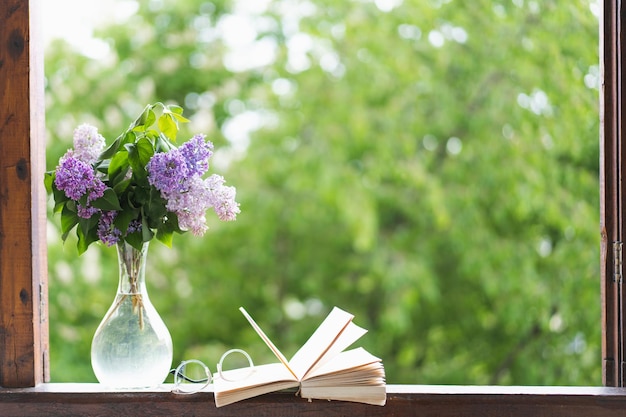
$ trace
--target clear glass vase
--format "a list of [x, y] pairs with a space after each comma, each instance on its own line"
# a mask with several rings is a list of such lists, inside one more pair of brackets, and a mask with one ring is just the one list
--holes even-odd
[[148, 243], [144, 243], [141, 251], [124, 242], [117, 244], [119, 267], [119, 283], [116, 297], [96, 331], [92, 341], [91, 360], [93, 370], [99, 382], [111, 388], [128, 389], [155, 387], [163, 383], [171, 367], [173, 350], [171, 336], [166, 326], [149, 299], [145, 283], [145, 268], [148, 249]]

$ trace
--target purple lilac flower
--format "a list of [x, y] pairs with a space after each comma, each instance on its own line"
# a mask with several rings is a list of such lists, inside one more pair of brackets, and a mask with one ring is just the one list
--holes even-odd
[[98, 225], [97, 234], [100, 240], [109, 247], [114, 245], [118, 243], [121, 236], [121, 232], [118, 228], [113, 225], [113, 222], [117, 216], [117, 211], [104, 211], [99, 220]]
[[93, 201], [103, 196], [106, 189], [106, 186], [98, 177], [94, 178], [93, 182], [89, 190], [88, 201], [89, 202]]
[[94, 214], [100, 213], [100, 209], [93, 207], [89, 205], [85, 206], [78, 204], [77, 207], [77, 213], [79, 217], [87, 219], [91, 218]]
[[59, 190], [64, 191], [67, 197], [77, 202], [87, 194], [87, 200], [86, 205], [79, 204], [77, 208], [78, 217], [89, 218], [100, 211], [90, 205], [91, 202], [103, 196], [106, 186], [100, 179], [96, 177], [91, 166], [76, 157], [75, 151], [70, 150], [60, 159], [60, 163], [56, 170], [55, 185]]
[[200, 176], [204, 175], [207, 171], [209, 167], [209, 160], [213, 153], [213, 144], [209, 141], [205, 141], [205, 135], [201, 134], [198, 134], [182, 145], [179, 149], [187, 164], [189, 176], [196, 174]]
[[106, 186], [99, 178], [94, 178], [92, 185], [88, 192], [87, 202], [86, 207], [79, 203], [77, 206], [77, 212], [78, 216], [87, 219], [100, 212], [100, 209], [91, 206], [90, 203], [95, 200], [103, 196]]
[[142, 230], [142, 222], [137, 219], [135, 219], [130, 222], [127, 229], [127, 234], [129, 234], [137, 232]]
[[59, 166], [56, 169], [55, 185], [59, 190], [64, 191], [67, 197], [73, 200], [79, 200], [94, 184], [94, 172], [91, 166], [75, 157], [72, 150], [69, 150], [60, 160]]
[[218, 175], [213, 175], [204, 180], [200, 177], [208, 170], [209, 159], [212, 155], [213, 143], [205, 141], [205, 135], [197, 135], [177, 149], [164, 153], [154, 154], [147, 166], [149, 183], [159, 190], [163, 198], [167, 200], [166, 209], [178, 216], [179, 227], [183, 230], [187, 230], [195, 235], [200, 236], [204, 234], [208, 228], [206, 224], [206, 209], [213, 207], [219, 218], [224, 221], [234, 220], [239, 212], [239, 205], [235, 200], [236, 191], [234, 187], [228, 187], [224, 185], [224, 178]]
[[179, 190], [184, 180], [188, 174], [188, 170], [186, 162], [181, 153], [177, 148], [165, 153], [157, 153], [151, 158], [146, 167], [148, 174], [148, 182], [164, 194], [168, 194]]
[[105, 146], [105, 140], [103, 136], [98, 133], [98, 129], [96, 127], [86, 124], [82, 124], [74, 130], [73, 140], [74, 148], [74, 154], [76, 158], [88, 164], [93, 164], [98, 158]]

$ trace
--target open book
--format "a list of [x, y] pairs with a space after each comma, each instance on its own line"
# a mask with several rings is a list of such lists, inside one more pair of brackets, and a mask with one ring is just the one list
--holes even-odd
[[309, 339], [289, 361], [283, 355], [242, 306], [240, 310], [280, 362], [247, 368], [225, 371], [214, 379], [215, 402], [218, 407], [267, 393], [285, 389], [298, 387], [301, 398], [350, 401], [376, 405], [384, 405], [386, 401], [385, 373], [381, 360], [361, 348], [344, 351], [368, 331], [352, 323], [353, 315], [335, 307]]

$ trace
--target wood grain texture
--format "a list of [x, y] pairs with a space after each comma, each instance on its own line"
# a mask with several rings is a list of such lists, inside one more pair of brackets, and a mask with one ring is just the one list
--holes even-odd
[[621, 114], [622, 100], [621, 83], [623, 68], [620, 58], [622, 48], [622, 40], [618, 35], [623, 21], [619, 13], [621, 1], [605, 0], [600, 32], [601, 41], [600, 50], [602, 62], [601, 78], [600, 123], [601, 128], [599, 185], [600, 191], [600, 234], [602, 322], [603, 338], [602, 337], [603, 383], [608, 386], [623, 386], [623, 376], [621, 365], [623, 360], [624, 338], [621, 313], [623, 312], [623, 295], [621, 291], [621, 283], [615, 279], [615, 259], [613, 250], [614, 242], [623, 241], [622, 202], [623, 197], [621, 178], [623, 149], [621, 142], [622, 120]]
[[36, 25], [30, 25], [37, 17], [34, 0], [1, 0], [0, 5], [0, 366], [0, 387], [32, 387], [47, 380], [47, 333], [45, 304], [47, 267], [45, 241], [45, 193], [42, 182], [45, 164], [43, 72], [42, 51], [38, 49]]
[[160, 391], [138, 392], [103, 391], [98, 384], [45, 384], [36, 388], [0, 390], [0, 416], [67, 416], [71, 415], [92, 416], [205, 416], [209, 417], [318, 416], [332, 417], [349, 416], [363, 417], [432, 416], [500, 417], [537, 416], [566, 417], [623, 416], [626, 409], [626, 390], [619, 388], [585, 387], [492, 387], [393, 385], [388, 386], [387, 404], [383, 407], [336, 401], [308, 401], [295, 396], [293, 391], [265, 395], [220, 408], [215, 408], [213, 392], [206, 392], [190, 395], [178, 395], [170, 392], [171, 386]]

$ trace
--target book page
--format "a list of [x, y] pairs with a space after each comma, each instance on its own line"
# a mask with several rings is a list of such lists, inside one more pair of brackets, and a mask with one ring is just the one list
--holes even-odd
[[307, 379], [311, 379], [322, 376], [337, 373], [348, 372], [352, 369], [381, 361], [382, 360], [366, 351], [366, 350], [360, 347], [348, 351], [342, 352], [328, 361], [327, 363], [322, 366], [317, 367], [307, 375]]
[[242, 306], [239, 309], [257, 333], [280, 361], [292, 374], [296, 378], [299, 380], [296, 373], [291, 368], [286, 358], [272, 342], [269, 338], [252, 318]]
[[291, 381], [296, 383], [295, 386], [298, 386], [298, 382], [288, 369], [284, 367], [282, 363], [271, 363], [273, 364], [257, 365], [252, 368], [249, 367], [223, 371], [222, 375], [216, 374], [214, 382], [215, 392], [225, 392], [237, 390], [243, 390], [252, 387], [280, 381]]
[[288, 388], [294, 388], [299, 386], [299, 383], [289, 370], [281, 363], [273, 363], [249, 368], [244, 368], [226, 371], [222, 372], [222, 375], [216, 375], [214, 382], [215, 402], [217, 407], [219, 407], [260, 395]]
[[302, 387], [300, 394], [302, 398], [312, 399], [350, 401], [374, 405], [384, 406], [386, 402], [386, 388], [383, 384], [379, 386], [350, 386], [328, 387]]
[[324, 365], [342, 352], [365, 334], [367, 330], [358, 326], [352, 322], [350, 322], [328, 350], [311, 369], [308, 370], [302, 379], [306, 379], [310, 375], [316, 372], [316, 370]]
[[296, 353], [289, 362], [289, 367], [300, 381], [312, 367], [320, 360], [336, 341], [352, 320], [354, 316], [336, 307], [330, 313], [309, 339]]

